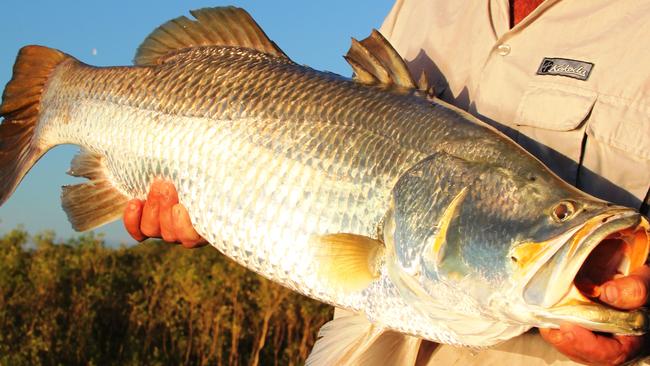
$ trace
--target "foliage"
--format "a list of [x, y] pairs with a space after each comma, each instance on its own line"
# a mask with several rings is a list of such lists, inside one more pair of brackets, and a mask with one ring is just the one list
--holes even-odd
[[105, 247], [100, 237], [89, 234], [58, 244], [51, 232], [32, 237], [18, 228], [0, 239], [0, 365], [109, 365], [113, 364], [270, 365], [294, 365], [303, 363], [315, 339], [316, 332], [332, 315], [331, 308], [303, 297], [256, 275], [231, 261], [210, 247], [191, 251], [160, 242], [149, 242], [135, 247], [114, 249]]

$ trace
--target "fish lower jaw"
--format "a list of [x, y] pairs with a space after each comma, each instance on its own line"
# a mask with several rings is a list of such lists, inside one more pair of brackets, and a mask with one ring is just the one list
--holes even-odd
[[641, 335], [650, 332], [650, 314], [647, 309], [643, 308], [630, 311], [619, 310], [591, 300], [583, 295], [576, 286], [572, 286], [569, 292], [562, 300], [552, 307], [545, 307], [537, 306], [524, 308], [519, 314], [529, 314], [528, 318], [519, 318], [519, 320], [539, 328], [559, 328], [562, 323], [572, 323], [593, 331], [611, 333], [619, 335]]

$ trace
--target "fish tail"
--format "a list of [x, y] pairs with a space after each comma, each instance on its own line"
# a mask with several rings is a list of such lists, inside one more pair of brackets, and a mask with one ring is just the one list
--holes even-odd
[[0, 126], [0, 205], [4, 203], [12, 194], [24, 176], [44, 153], [52, 147], [39, 140], [34, 138], [38, 126], [42, 95], [48, 80], [57, 66], [72, 57], [57, 50], [45, 47], [32, 45], [23, 47], [19, 52], [13, 70], [13, 76], [4, 90], [0, 107], [0, 116], [4, 118]]

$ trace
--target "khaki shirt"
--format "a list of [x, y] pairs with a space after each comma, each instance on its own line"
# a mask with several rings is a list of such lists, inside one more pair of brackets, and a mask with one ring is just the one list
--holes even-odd
[[[518, 25], [509, 29], [509, 0], [398, 0], [380, 30], [405, 59], [415, 79], [424, 71], [439, 97], [466, 110], [501, 130], [540, 159], [565, 180], [592, 195], [639, 209], [650, 191], [650, 1], [620, 0], [547, 0]], [[436, 347], [428, 365], [561, 365], [573, 363], [543, 341], [538, 334], [530, 332], [491, 349], [477, 352], [448, 346]], [[545, 57], [549, 59], [544, 70], [539, 70]]]
[[[405, 59], [416, 80], [424, 70], [437, 94], [444, 100], [463, 108], [501, 130], [540, 159], [566, 181], [595, 196], [626, 206], [640, 208], [650, 189], [650, 24], [650, 2], [633, 0], [547, 0], [514, 28], [509, 28], [509, 0], [398, 0], [380, 30]], [[545, 72], [538, 74], [544, 58], [554, 59]], [[591, 72], [582, 77], [591, 63]]]

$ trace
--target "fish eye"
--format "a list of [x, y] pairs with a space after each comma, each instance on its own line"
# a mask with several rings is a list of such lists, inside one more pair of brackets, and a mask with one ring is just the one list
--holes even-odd
[[576, 211], [577, 211], [574, 203], [569, 201], [560, 201], [552, 210], [551, 215], [554, 221], [559, 223], [564, 222], [568, 220], [573, 217]]

